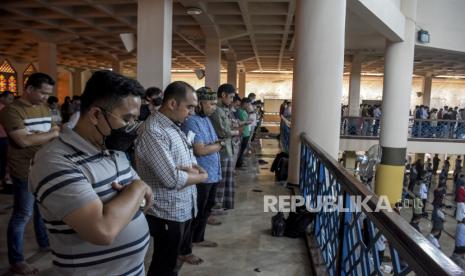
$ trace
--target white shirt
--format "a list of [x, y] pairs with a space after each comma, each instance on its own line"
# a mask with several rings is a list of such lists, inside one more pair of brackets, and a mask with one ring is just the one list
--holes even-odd
[[458, 221], [462, 221], [465, 217], [465, 203], [461, 202], [459, 202], [458, 204], [457, 202], [456, 219]]
[[385, 242], [388, 240], [383, 236], [385, 235], [381, 235], [378, 239], [375, 244], [377, 251], [384, 251], [386, 248]]
[[420, 196], [420, 198], [423, 199], [427, 199], [428, 195], [428, 189], [425, 184], [426, 183], [421, 183], [420, 188], [420, 192], [419, 190]]
[[74, 129], [74, 128], [79, 120], [80, 116], [80, 111], [75, 111], [71, 116], [68, 122], [64, 124], [64, 126], [70, 129]]

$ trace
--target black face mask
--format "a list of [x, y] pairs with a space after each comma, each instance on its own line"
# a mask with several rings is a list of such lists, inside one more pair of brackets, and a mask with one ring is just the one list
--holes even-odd
[[126, 151], [133, 145], [135, 140], [137, 137], [137, 132], [139, 127], [141, 123], [139, 122], [135, 122], [134, 125], [129, 126], [125, 126], [117, 129], [113, 129], [106, 116], [105, 111], [104, 112], [104, 117], [107, 123], [111, 129], [110, 135], [105, 135], [101, 132], [97, 126], [96, 127], [99, 132], [103, 137], [103, 145], [106, 149], [110, 150], [121, 151]]

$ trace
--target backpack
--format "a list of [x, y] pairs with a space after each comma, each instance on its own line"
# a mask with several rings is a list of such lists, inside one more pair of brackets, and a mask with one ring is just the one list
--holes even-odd
[[283, 236], [286, 226], [286, 222], [284, 218], [284, 214], [282, 212], [278, 212], [276, 215], [271, 218], [271, 222], [272, 226], [271, 232], [272, 236], [279, 237]]
[[310, 212], [306, 210], [305, 206], [300, 206], [296, 208], [296, 212], [290, 212], [288, 217], [286, 220], [286, 225], [284, 235], [288, 237], [295, 238], [301, 237], [305, 234], [309, 224], [314, 220], [316, 213]]
[[275, 172], [275, 176], [277, 181], [286, 181], [288, 177], [288, 158], [281, 158], [279, 162], [278, 163], [277, 171]]
[[271, 172], [275, 172], [275, 176], [277, 180], [278, 181], [282, 181], [287, 180], [288, 174], [288, 158], [289, 156], [286, 152], [282, 152], [277, 154], [271, 166], [270, 170]]

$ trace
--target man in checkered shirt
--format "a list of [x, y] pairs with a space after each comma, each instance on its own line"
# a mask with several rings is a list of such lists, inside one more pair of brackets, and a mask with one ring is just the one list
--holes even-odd
[[172, 83], [165, 89], [163, 103], [160, 109], [149, 117], [144, 123], [140, 130], [135, 150], [136, 158], [136, 164], [140, 177], [152, 188], [154, 196], [154, 203], [147, 216], [150, 232], [154, 239], [152, 261], [147, 275], [178, 275], [175, 270], [178, 256], [196, 257], [190, 253], [191, 225], [192, 218], [196, 216], [197, 210], [196, 200], [197, 194], [195, 184], [204, 182], [208, 177], [206, 171], [198, 165], [192, 151], [192, 143], [193, 137], [186, 136], [178, 126], [189, 116], [189, 111], [195, 107], [193, 88], [188, 83], [178, 81]]

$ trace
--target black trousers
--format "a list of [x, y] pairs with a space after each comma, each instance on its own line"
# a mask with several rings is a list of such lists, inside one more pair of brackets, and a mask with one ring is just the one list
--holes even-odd
[[148, 215], [146, 216], [151, 234], [154, 242], [152, 260], [147, 275], [154, 276], [177, 276], [176, 266], [178, 255], [188, 255], [188, 253], [192, 249], [187, 247], [190, 246], [191, 234], [191, 225], [192, 219], [185, 222], [176, 222], [163, 219]]
[[243, 157], [244, 153], [247, 148], [250, 138], [251, 137], [243, 137], [242, 140], [241, 146], [238, 154], [238, 158], [236, 164], [236, 168], [242, 166], [243, 162]]
[[204, 241], [205, 231], [208, 219], [211, 213], [213, 205], [214, 207], [217, 188], [218, 183], [201, 183], [196, 185], [197, 189], [197, 205], [198, 211], [197, 216], [193, 219], [192, 224], [192, 242], [196, 243]]

